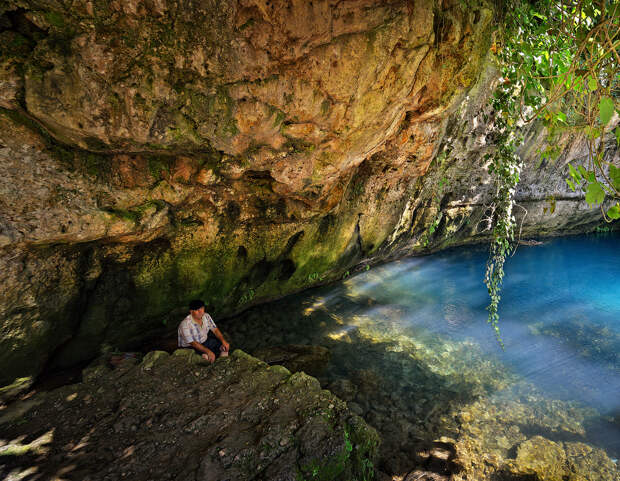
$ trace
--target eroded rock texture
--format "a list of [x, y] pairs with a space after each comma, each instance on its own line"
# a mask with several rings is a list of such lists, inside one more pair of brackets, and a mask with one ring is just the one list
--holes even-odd
[[[2, 382], [40, 371], [45, 363], [61, 366], [89, 359], [108, 346], [128, 349], [175, 326], [179, 318], [165, 315], [194, 297], [204, 297], [220, 315], [338, 277], [357, 265], [484, 238], [484, 213], [492, 188], [482, 157], [492, 144], [492, 123], [484, 119], [486, 99], [496, 77], [486, 58], [493, 28], [493, 5], [484, 1], [320, 1], [306, 2], [143, 0], [120, 1], [78, 0], [69, 7], [59, 1], [9, 0], [0, 9], [0, 297]], [[528, 211], [523, 229], [529, 234], [591, 228], [600, 220], [577, 195], [568, 194], [562, 179], [565, 163], [584, 154], [576, 139], [563, 139], [575, 147], [554, 163], [539, 163], [535, 146], [527, 151], [526, 187], [519, 195]], [[550, 193], [558, 199], [555, 215], [542, 212]], [[532, 140], [538, 142], [542, 133], [533, 130]]]
[[0, 425], [11, 444], [3, 441], [0, 473], [10, 479], [73, 479], [96, 480], [126, 479], [233, 480], [286, 480], [309, 479], [334, 480], [370, 479], [379, 440], [376, 432], [348, 410], [345, 403], [321, 388], [317, 380], [302, 373], [292, 374], [281, 366], [270, 367], [240, 350], [210, 366], [191, 350], [178, 350], [171, 356], [161, 351], [150, 352], [139, 365], [127, 359], [112, 371], [103, 364], [86, 369], [83, 383], [67, 386], [14, 404], [0, 419]]

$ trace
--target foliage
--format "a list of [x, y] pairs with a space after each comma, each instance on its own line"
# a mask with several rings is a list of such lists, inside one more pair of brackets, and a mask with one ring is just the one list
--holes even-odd
[[[620, 77], [620, 3], [614, 1], [572, 0], [509, 0], [499, 8], [504, 14], [497, 37], [491, 48], [499, 63], [502, 79], [491, 101], [495, 117], [495, 131], [498, 146], [495, 152], [487, 156], [490, 171], [496, 181], [496, 195], [489, 214], [494, 229], [485, 279], [491, 299], [489, 307], [489, 321], [494, 327], [499, 340], [498, 319], [498, 305], [504, 272], [503, 267], [506, 256], [510, 254], [514, 238], [513, 193], [519, 178], [520, 162], [515, 150], [521, 141], [517, 128], [534, 120], [543, 121], [551, 141], [556, 133], [566, 130], [585, 133], [589, 153], [584, 166], [569, 166], [567, 184], [572, 190], [583, 189], [586, 200], [590, 205], [601, 204], [601, 211], [606, 195], [616, 200], [620, 199], [620, 167], [605, 158], [605, 135], [611, 132], [614, 113], [618, 108]], [[620, 204], [616, 203], [603, 212], [606, 219], [620, 218]], [[558, 155], [552, 146], [542, 154], [548, 156]], [[620, 146], [620, 126], [613, 132]]]
[[443, 212], [439, 212], [435, 217], [426, 230], [422, 236], [421, 240], [423, 247], [427, 247], [430, 243], [431, 238], [437, 229], [440, 223], [443, 216]]
[[[551, 135], [560, 130], [579, 130], [587, 136], [588, 152], [584, 189], [600, 194], [588, 199], [591, 204], [602, 204], [601, 191], [615, 199], [620, 198], [619, 186], [611, 180], [609, 169], [612, 163], [605, 159], [605, 144], [602, 140], [611, 130], [611, 121], [617, 106], [620, 84], [620, 55], [620, 3], [609, 1], [571, 1], [539, 0], [533, 3], [514, 0], [508, 10], [503, 38], [494, 46], [503, 69], [503, 82], [513, 88], [518, 106], [520, 119], [526, 123], [536, 119], [543, 120]], [[615, 138], [620, 142], [620, 127], [615, 127]]]
[[307, 278], [309, 282], [323, 281], [325, 278], [327, 274], [328, 273], [325, 273], [321, 274], [317, 272], [312, 272]]
[[254, 297], [255, 296], [255, 292], [254, 290], [250, 288], [242, 295], [239, 301], [240, 304], [244, 304], [251, 301]]
[[517, 145], [521, 142], [522, 137], [516, 134], [510, 125], [515, 106], [511, 88], [499, 88], [492, 101], [492, 106], [498, 114], [494, 124], [498, 142], [497, 149], [491, 154], [486, 154], [486, 160], [490, 162], [489, 171], [494, 177], [496, 189], [495, 199], [490, 208], [490, 221], [493, 226], [491, 243], [489, 256], [486, 267], [485, 280], [491, 301], [488, 307], [489, 314], [488, 321], [493, 326], [499, 343], [503, 346], [498, 325], [499, 318], [498, 309], [504, 273], [504, 260], [512, 251], [512, 242], [514, 238], [514, 226], [515, 220], [512, 212], [514, 204], [514, 192], [520, 176], [521, 161], [516, 152]]

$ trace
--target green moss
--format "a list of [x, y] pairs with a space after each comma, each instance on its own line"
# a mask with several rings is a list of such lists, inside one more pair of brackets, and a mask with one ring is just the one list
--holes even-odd
[[[10, 445], [1, 451], [0, 452], [0, 456], [7, 457], [18, 456], [22, 456], [35, 449], [35, 447], [29, 444], [24, 445], [20, 444], [16, 445]], [[24, 423], [19, 420], [13, 424], [19, 425]]]
[[[84, 155], [80, 156], [87, 173], [93, 177], [98, 178], [108, 171], [109, 161], [108, 157], [103, 155], [90, 152], [84, 152]], [[63, 151], [65, 156], [74, 156], [75, 154], [68, 149], [63, 148], [61, 149], [57, 149], [57, 155], [62, 155]]]
[[136, 224], [140, 221], [140, 216], [136, 212], [129, 210], [121, 209], [109, 208], [104, 210], [112, 215], [131, 222]]
[[66, 23], [63, 15], [58, 12], [54, 11], [49, 11], [44, 14], [46, 21], [52, 26], [59, 28], [64, 28]]
[[287, 141], [284, 143], [283, 148], [291, 153], [311, 153], [316, 149], [316, 145], [302, 139], [290, 137], [287, 137]]
[[194, 121], [198, 122], [203, 121], [207, 121], [215, 126], [217, 134], [225, 137], [236, 135], [239, 131], [234, 117], [235, 103], [233, 99], [229, 96], [227, 88], [222, 86], [218, 87], [215, 94], [208, 95], [185, 88], [185, 80], [176, 83], [175, 88], [181, 97], [183, 102], [189, 101], [189, 106], [183, 109], [189, 113]]
[[235, 103], [229, 95], [227, 88], [220, 86], [217, 90], [216, 101], [219, 115], [218, 130], [223, 134], [233, 136], [237, 135], [239, 132], [234, 115], [234, 111]]
[[59, 142], [45, 129], [37, 122], [20, 110], [9, 110], [0, 108], [0, 115], [7, 117], [14, 122], [27, 128], [32, 132], [39, 135], [45, 143], [50, 154], [58, 161], [66, 167], [70, 169], [81, 167], [90, 175], [94, 177], [99, 177], [108, 172], [109, 155], [91, 152], [69, 147]]
[[249, 18], [245, 23], [241, 25], [238, 29], [240, 32], [254, 25], [255, 23], [255, 19], [253, 18]]
[[151, 154], [147, 154], [146, 157], [148, 165], [149, 170], [153, 178], [157, 180], [161, 180], [165, 178], [170, 173], [172, 162], [174, 161], [174, 157], [169, 155]]
[[237, 268], [236, 247], [222, 246], [194, 246], [175, 252], [168, 250], [160, 252], [156, 250], [145, 255], [135, 267], [132, 275], [140, 298], [140, 305], [147, 306], [147, 312], [142, 314], [143, 317], [158, 316], [170, 310], [171, 306], [183, 305], [193, 298], [202, 298], [217, 311], [224, 305], [235, 305], [231, 298], [235, 284], [239, 282], [242, 273]]
[[376, 28], [373, 28], [366, 33], [367, 41], [367, 49], [370, 53], [374, 52], [375, 42], [376, 44], [377, 36], [378, 32]]
[[[259, 151], [264, 148], [270, 148], [267, 144], [262, 143], [258, 143], [252, 140], [247, 148], [238, 156], [238, 160], [240, 161], [242, 165], [247, 167], [251, 165], [252, 160]], [[254, 188], [254, 185], [249, 186]]]
[[22, 111], [20, 110], [10, 110], [0, 107], [0, 114], [18, 124], [24, 126], [33, 132], [39, 134], [47, 141], [51, 141], [52, 139], [49, 133], [45, 130], [34, 120]]
[[98, 138], [96, 137], [86, 137], [84, 140], [88, 148], [88, 149], [96, 151], [103, 151], [108, 150], [109, 146]]
[[34, 47], [35, 43], [19, 33], [12, 31], [0, 32], [0, 59], [4, 61], [9, 58], [20, 63], [24, 61]]
[[326, 116], [329, 112], [331, 106], [331, 102], [330, 101], [326, 99], [321, 104], [321, 109], [320, 107], [321, 113], [321, 115]]
[[196, 158], [199, 166], [211, 170], [215, 174], [219, 176], [221, 167], [222, 159], [222, 153], [210, 148], [209, 152], [202, 152], [198, 154]]
[[175, 114], [175, 127], [168, 129], [168, 135], [178, 144], [201, 144], [202, 142], [200, 137], [197, 132], [195, 123], [192, 118], [179, 113]]
[[278, 127], [284, 120], [286, 117], [285, 113], [279, 109], [275, 109], [275, 116], [273, 124], [274, 127]]
[[351, 442], [349, 433], [345, 427], [343, 434], [343, 439], [342, 450], [335, 456], [325, 459], [318, 460], [302, 467], [298, 474], [298, 478], [307, 481], [332, 481], [338, 479], [345, 473], [349, 474], [354, 470], [351, 461], [351, 455], [353, 451], [353, 445]]

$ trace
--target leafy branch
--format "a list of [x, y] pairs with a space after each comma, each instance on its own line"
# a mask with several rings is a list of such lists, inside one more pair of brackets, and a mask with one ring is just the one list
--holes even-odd
[[[584, 189], [586, 201], [591, 205], [600, 204], [605, 220], [620, 219], [620, 166], [613, 165], [617, 158], [608, 161], [605, 157], [605, 138], [610, 131], [620, 92], [620, 3], [607, 0], [509, 0], [502, 6], [506, 16], [501, 20], [497, 38], [491, 48], [498, 61], [502, 78], [491, 100], [495, 116], [494, 130], [497, 136], [497, 149], [486, 157], [497, 188], [491, 208], [492, 238], [485, 278], [491, 300], [488, 321], [494, 327], [498, 341], [502, 344], [498, 324], [498, 308], [506, 258], [513, 250], [514, 233], [513, 198], [521, 167], [516, 151], [522, 140], [517, 127], [536, 120], [542, 121], [552, 139], [557, 132], [564, 130], [579, 131], [585, 134], [588, 150], [586, 165], [576, 168], [569, 164], [567, 184], [574, 191], [578, 188]], [[605, 211], [602, 206], [607, 196], [617, 201]], [[620, 146], [620, 127], [615, 128], [616, 141]]]

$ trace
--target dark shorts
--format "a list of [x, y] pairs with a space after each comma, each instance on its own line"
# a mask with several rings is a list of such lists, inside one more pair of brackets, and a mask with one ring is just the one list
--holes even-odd
[[[210, 350], [214, 353], [216, 357], [219, 357], [221, 353], [220, 349], [222, 345], [221, 341], [210, 331], [209, 331], [207, 339], [201, 344]], [[195, 349], [200, 355], [204, 353]]]

